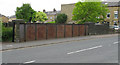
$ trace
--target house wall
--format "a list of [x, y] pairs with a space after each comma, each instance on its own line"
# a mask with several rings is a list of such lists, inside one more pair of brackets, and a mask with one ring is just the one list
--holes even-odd
[[0, 17], [2, 20], [2, 22], [7, 23], [8, 23], [8, 19], [9, 20], [7, 17], [3, 16], [1, 17]]
[[119, 15], [118, 13], [118, 19], [120, 23], [120, 6], [118, 9], [119, 13], [118, 11]]
[[[55, 21], [55, 19], [56, 15], [47, 15], [48, 19], [47, 22]], [[52, 16], [52, 20], [51, 18]]]
[[110, 11], [110, 18], [108, 18], [104, 19], [108, 22], [110, 22], [110, 25], [114, 25], [114, 21], [117, 21], [117, 25], [118, 23], [118, 18], [117, 20], [114, 16], [114, 11], [118, 11], [118, 7], [108, 7]]
[[16, 20], [16, 18], [10, 18], [9, 21], [12, 22], [12, 20]]
[[[71, 22], [72, 20], [72, 15], [73, 17], [72, 13], [75, 6], [75, 4], [65, 4], [61, 5], [61, 13], [65, 13], [68, 17], [68, 18], [67, 22]], [[117, 21], [118, 23], [118, 19], [115, 19], [114, 16], [114, 11], [118, 11], [118, 7], [108, 7], [110, 11], [110, 18], [108, 18], [104, 19], [108, 22], [110, 22], [110, 25], [114, 25], [114, 22], [112, 21]], [[120, 20], [120, 12], [119, 14], [118, 18], [119, 17]], [[119, 11], [120, 11], [120, 7], [119, 6]]]
[[72, 15], [73, 17], [72, 13], [75, 6], [74, 4], [64, 4], [62, 5], [61, 6], [61, 13], [65, 13], [68, 17], [67, 22], [71, 22], [72, 20]]

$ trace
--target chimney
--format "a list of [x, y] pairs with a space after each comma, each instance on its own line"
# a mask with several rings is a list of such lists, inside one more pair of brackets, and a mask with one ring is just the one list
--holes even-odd
[[56, 12], [56, 9], [54, 7], [53, 12]]
[[43, 12], [46, 12], [45, 8], [44, 10], [43, 8]]

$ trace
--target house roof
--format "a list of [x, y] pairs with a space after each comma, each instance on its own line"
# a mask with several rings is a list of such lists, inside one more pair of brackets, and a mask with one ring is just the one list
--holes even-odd
[[4, 17], [9, 18], [7, 16], [0, 14], [0, 17]]
[[48, 12], [44, 12], [48, 15], [55, 15], [60, 13], [62, 11], [55, 11], [57, 12], [49, 11]]
[[8, 18], [17, 18], [15, 17], [17, 16], [13, 15]]
[[4, 15], [0, 14], [0, 18], [1, 17]]
[[118, 3], [120, 2], [101, 2], [104, 4], [108, 4], [108, 7], [117, 6], [118, 6]]

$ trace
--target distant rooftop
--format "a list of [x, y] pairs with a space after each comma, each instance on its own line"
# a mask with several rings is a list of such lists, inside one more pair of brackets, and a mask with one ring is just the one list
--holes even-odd
[[0, 17], [4, 17], [9, 18], [7, 16], [0, 14]]
[[15, 17], [17, 16], [13, 15], [8, 18], [17, 18]]
[[0, 17], [2, 17], [2, 14], [0, 14]]
[[56, 12], [52, 11], [47, 11], [49, 12], [44, 12], [48, 15], [55, 15], [61, 13], [61, 11], [54, 11]]
[[101, 2], [104, 4], [108, 4], [108, 7], [114, 6], [118, 6], [118, 3], [120, 2]]

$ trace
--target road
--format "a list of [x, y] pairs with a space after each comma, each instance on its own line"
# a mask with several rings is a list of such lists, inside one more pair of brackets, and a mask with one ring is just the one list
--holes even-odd
[[30, 63], [118, 63], [118, 36], [116, 35], [112, 35], [114, 36], [106, 37], [108, 36], [104, 37], [97, 37], [90, 39], [86, 39], [73, 41], [63, 42], [59, 44], [55, 44], [39, 46], [27, 48], [19, 49], [15, 49], [7, 51], [3, 51], [2, 54], [2, 62], [5, 63], [27, 63], [25, 64]]

